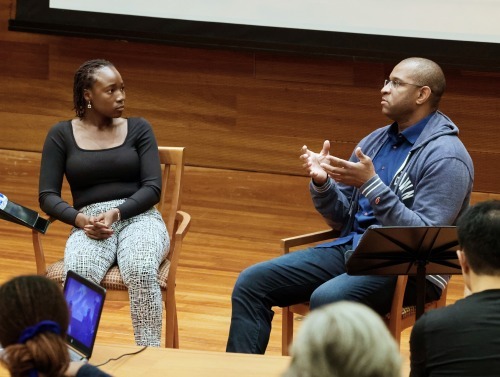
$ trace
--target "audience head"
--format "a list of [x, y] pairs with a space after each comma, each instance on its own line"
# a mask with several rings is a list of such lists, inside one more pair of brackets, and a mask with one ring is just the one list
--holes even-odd
[[352, 302], [343, 301], [318, 308], [307, 315], [298, 332], [291, 349], [292, 359], [289, 369], [285, 373], [283, 377], [401, 377], [401, 360], [398, 347], [379, 315], [367, 306]]
[[112, 63], [103, 59], [93, 59], [85, 62], [79, 67], [74, 76], [73, 96], [74, 108], [77, 117], [82, 118], [84, 115], [88, 104], [84, 96], [85, 91], [91, 89], [96, 80], [96, 72], [105, 67], [115, 67]]
[[32, 376], [38, 374], [45, 376], [63, 376], [69, 365], [69, 357], [66, 344], [64, 339], [69, 322], [69, 314], [66, 302], [61, 289], [57, 284], [44, 277], [36, 275], [15, 277], [0, 286], [0, 343], [4, 349], [0, 357], [0, 361], [9, 371], [12, 376]]
[[458, 253], [466, 280], [469, 267], [477, 275], [481, 275], [500, 276], [500, 200], [489, 200], [477, 204], [467, 209], [459, 219], [457, 223], [458, 238], [461, 250]]

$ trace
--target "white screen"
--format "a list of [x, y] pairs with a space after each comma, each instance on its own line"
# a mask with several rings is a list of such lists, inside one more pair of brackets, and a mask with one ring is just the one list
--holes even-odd
[[436, 39], [500, 43], [500, 0], [423, 0], [417, 1], [397, 0], [274, 0], [163, 0], [50, 0], [50, 8], [58, 9], [186, 20], [187, 20], [313, 30]]

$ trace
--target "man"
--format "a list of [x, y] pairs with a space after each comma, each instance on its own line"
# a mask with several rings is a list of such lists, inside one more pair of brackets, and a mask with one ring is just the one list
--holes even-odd
[[[349, 161], [330, 155], [330, 143], [326, 140], [320, 153], [314, 153], [304, 146], [301, 157], [305, 169], [311, 177], [310, 190], [314, 205], [330, 226], [341, 231], [341, 237], [321, 246], [291, 253], [250, 267], [241, 273], [235, 285], [232, 296], [232, 317], [227, 348], [227, 352], [264, 353], [268, 344], [274, 312], [270, 308], [309, 301], [312, 309], [329, 303], [346, 300], [364, 303], [380, 314], [388, 313], [397, 278], [384, 276], [348, 276], [345, 264], [366, 229], [371, 226], [405, 226], [452, 225], [468, 204], [473, 180], [473, 165], [469, 155], [458, 137], [458, 129], [448, 117], [437, 110], [446, 85], [442, 70], [435, 62], [421, 58], [410, 58], [402, 61], [394, 69], [382, 89], [382, 112], [394, 122], [390, 125], [376, 130], [360, 141]], [[448, 276], [427, 276], [427, 300], [438, 299], [448, 280]], [[415, 298], [415, 281], [411, 279], [407, 291], [408, 301]]]
[[500, 199], [480, 203], [471, 208], [460, 217], [457, 225], [459, 242], [461, 250], [457, 251], [465, 285], [473, 294], [459, 301], [453, 305], [426, 313], [416, 323], [412, 330], [410, 341], [411, 376], [482, 376], [499, 376], [500, 363]]

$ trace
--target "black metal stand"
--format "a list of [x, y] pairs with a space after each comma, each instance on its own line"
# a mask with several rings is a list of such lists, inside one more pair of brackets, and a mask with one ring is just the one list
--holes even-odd
[[390, 276], [401, 275], [416, 276], [417, 293], [416, 302], [416, 314], [417, 320], [424, 312], [426, 291], [426, 275], [443, 275], [460, 274], [461, 270], [456, 253], [458, 246], [456, 227], [452, 226], [434, 227], [427, 226], [423, 227], [389, 227], [371, 228], [366, 231], [357, 247], [346, 264], [348, 275], [386, 275]]

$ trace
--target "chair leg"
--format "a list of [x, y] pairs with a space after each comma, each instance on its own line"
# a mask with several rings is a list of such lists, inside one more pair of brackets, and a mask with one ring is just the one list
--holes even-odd
[[294, 314], [290, 311], [289, 307], [283, 307], [282, 312], [282, 356], [289, 356], [289, 347], [293, 340], [293, 318]]
[[177, 340], [177, 347], [175, 347], [176, 341], [176, 337], [178, 338], [177, 319], [177, 315], [175, 301], [170, 309], [165, 302], [165, 309], [166, 313], [165, 318], [166, 318], [165, 329], [165, 348], [178, 348], [178, 339]]
[[173, 335], [174, 335], [173, 348], [178, 349], [179, 347], [179, 341], [178, 324], [177, 315], [177, 311], [175, 310], [174, 326]]
[[399, 349], [401, 348], [401, 326], [398, 326], [392, 331], [392, 335], [396, 342]]
[[397, 280], [390, 312], [390, 319], [388, 325], [389, 332], [391, 333], [397, 344], [400, 348], [400, 343], [402, 327], [402, 312], [404, 296], [406, 286], [408, 279], [408, 275], [400, 275]]

